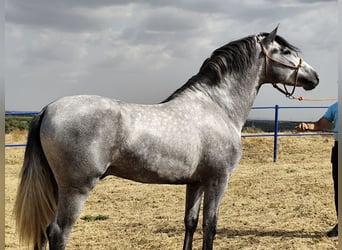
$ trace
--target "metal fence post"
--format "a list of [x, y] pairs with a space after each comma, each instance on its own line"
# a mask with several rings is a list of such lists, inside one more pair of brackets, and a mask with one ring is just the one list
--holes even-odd
[[279, 106], [277, 105], [275, 105], [275, 116], [274, 133], [274, 147], [273, 158], [273, 162], [276, 162], [277, 160], [277, 153], [278, 137], [278, 116]]

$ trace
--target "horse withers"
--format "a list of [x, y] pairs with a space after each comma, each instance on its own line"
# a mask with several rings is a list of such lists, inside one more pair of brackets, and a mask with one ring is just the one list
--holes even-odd
[[[276, 34], [277, 28], [270, 33], [262, 33], [231, 42], [215, 50], [212, 54], [201, 66], [199, 72], [190, 79], [163, 102], [152, 105], [141, 105], [123, 102], [103, 97], [87, 95], [64, 97], [48, 105], [35, 117], [30, 126], [28, 139], [14, 211], [20, 239], [36, 249], [45, 249], [48, 240], [50, 249], [64, 249], [73, 226], [79, 215], [85, 200], [98, 181], [108, 175], [112, 175], [144, 183], [186, 184], [185, 233], [183, 249], [192, 249], [193, 235], [197, 226], [200, 205], [203, 197], [203, 249], [212, 249], [218, 216], [219, 207], [228, 183], [229, 177], [238, 163], [242, 154], [240, 138], [242, 129], [260, 87], [265, 83], [279, 83], [308, 90], [315, 88], [319, 82], [317, 72], [298, 56], [298, 49]], [[290, 96], [293, 92], [286, 91], [278, 87], [285, 95]]]

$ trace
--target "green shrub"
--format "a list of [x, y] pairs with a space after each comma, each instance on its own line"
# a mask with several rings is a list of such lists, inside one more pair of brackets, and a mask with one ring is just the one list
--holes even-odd
[[33, 116], [6, 116], [5, 119], [5, 133], [7, 134], [13, 131], [14, 130], [28, 130], [29, 126], [30, 123], [33, 118]]

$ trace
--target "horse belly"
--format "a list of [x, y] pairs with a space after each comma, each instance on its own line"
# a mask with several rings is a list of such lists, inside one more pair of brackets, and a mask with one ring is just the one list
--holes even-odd
[[112, 175], [144, 183], [175, 184], [181, 184], [189, 182], [197, 181], [199, 177], [197, 171], [200, 158], [195, 146], [181, 150], [178, 148], [177, 150], [171, 147], [166, 149], [159, 145], [147, 146], [142, 145], [141, 147], [122, 150], [115, 157], [105, 175]]

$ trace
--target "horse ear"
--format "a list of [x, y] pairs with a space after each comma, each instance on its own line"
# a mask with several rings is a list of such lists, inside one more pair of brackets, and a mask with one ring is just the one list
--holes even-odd
[[275, 39], [277, 34], [277, 30], [279, 26], [279, 23], [274, 30], [270, 33], [269, 34], [265, 39], [266, 44], [272, 43]]

